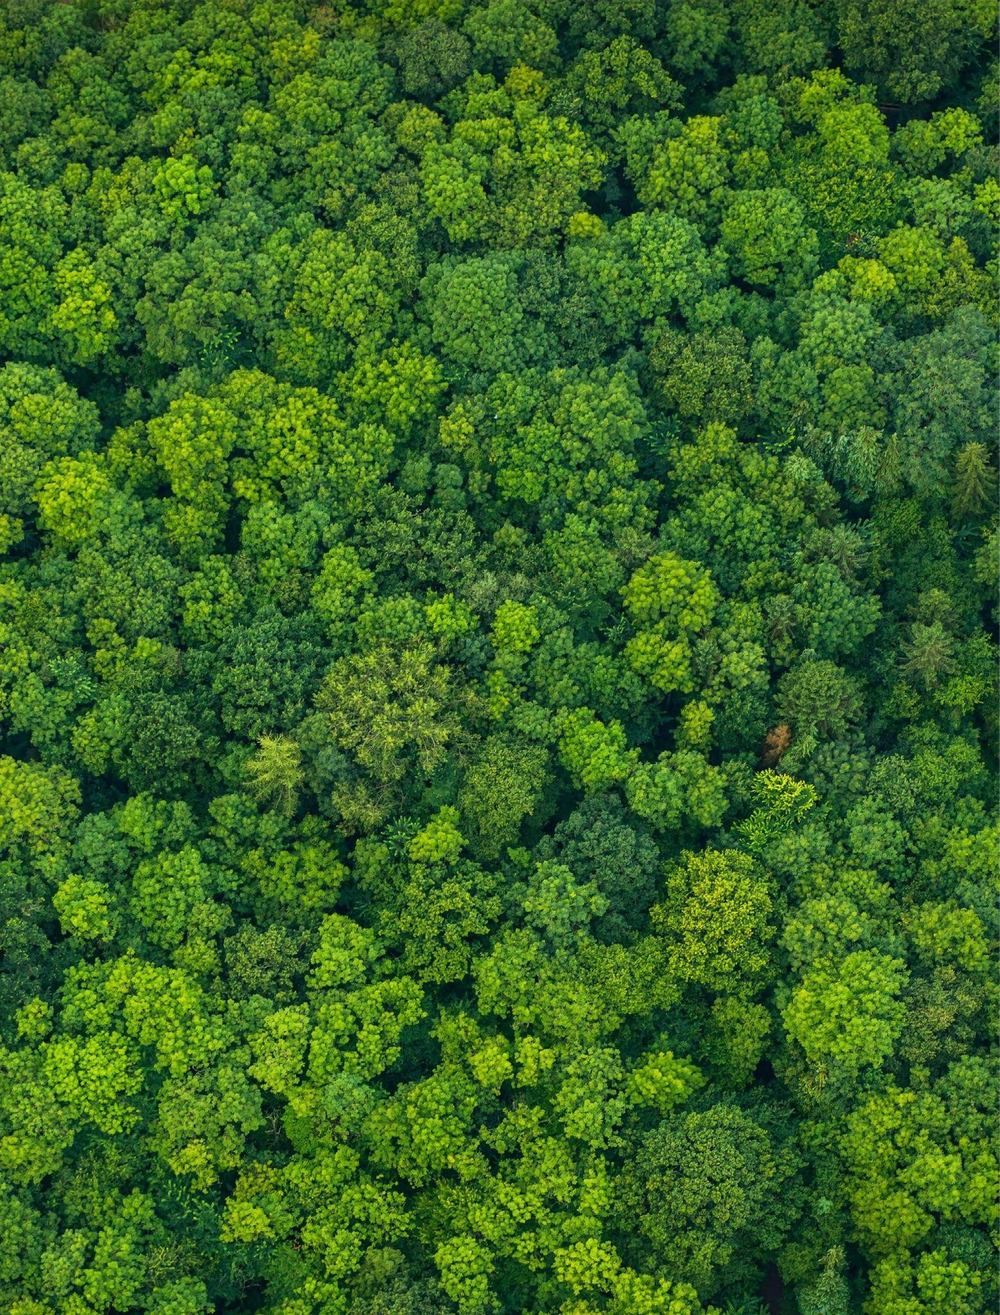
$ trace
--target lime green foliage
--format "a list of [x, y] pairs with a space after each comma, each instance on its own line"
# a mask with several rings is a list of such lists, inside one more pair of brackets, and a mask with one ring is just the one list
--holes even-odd
[[274, 737], [266, 736], [261, 739], [258, 752], [247, 764], [251, 792], [264, 801], [273, 803], [288, 813], [294, 813], [298, 797], [298, 791], [304, 779], [301, 763], [301, 749], [296, 741], [287, 737]]
[[766, 878], [751, 858], [737, 851], [688, 853], [666, 880], [666, 901], [651, 910], [652, 926], [665, 938], [671, 970], [679, 979], [738, 994], [751, 989], [766, 977], [769, 965], [768, 942], [774, 934], [769, 924], [774, 900]]
[[715, 612], [718, 596], [710, 576], [699, 563], [684, 560], [671, 553], [655, 556], [634, 574], [623, 592], [625, 609], [639, 632], [625, 648], [631, 665], [660, 689], [692, 692], [690, 637], [705, 629]]
[[968, 0], [7, 0], [0, 21], [0, 1315], [764, 1315], [984, 1315], [996, 1309], [997, 437], [997, 85], [995, 5]]
[[837, 967], [827, 966], [821, 961], [806, 975], [794, 992], [784, 1014], [784, 1022], [790, 1037], [801, 1046], [808, 1060], [814, 1064], [840, 1064], [853, 1072], [867, 1064], [880, 1065], [890, 1053], [903, 1025], [906, 1009], [896, 998], [906, 981], [901, 962], [870, 951], [857, 951], [847, 955]]

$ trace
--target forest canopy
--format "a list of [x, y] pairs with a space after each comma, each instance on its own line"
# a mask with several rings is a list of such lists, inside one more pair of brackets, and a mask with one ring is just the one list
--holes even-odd
[[968, 0], [4, 0], [0, 24], [0, 1315], [985, 1315], [997, 1308], [997, 608], [997, 83], [995, 4]]

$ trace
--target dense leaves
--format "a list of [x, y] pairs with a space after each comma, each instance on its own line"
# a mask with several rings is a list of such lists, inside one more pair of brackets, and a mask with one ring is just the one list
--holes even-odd
[[996, 290], [995, 12], [980, 0], [333, 0], [7, 0], [0, 21], [0, 1315], [926, 1315], [981, 1315], [996, 1308]]

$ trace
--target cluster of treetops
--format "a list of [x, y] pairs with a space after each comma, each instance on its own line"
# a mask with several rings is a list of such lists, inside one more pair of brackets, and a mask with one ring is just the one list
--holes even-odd
[[976, 1315], [996, 1309], [995, 1014], [995, 411], [997, 90], [990, 0], [131, 0], [5, 0], [0, 22], [0, 1302], [1, 1315], [758, 1315]]

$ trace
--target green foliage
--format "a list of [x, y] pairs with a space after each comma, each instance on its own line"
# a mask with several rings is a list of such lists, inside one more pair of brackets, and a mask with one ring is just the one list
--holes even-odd
[[631, 665], [660, 689], [690, 692], [692, 688], [690, 636], [705, 630], [715, 611], [719, 598], [710, 575], [699, 563], [684, 560], [671, 553], [655, 555], [634, 574], [623, 592], [625, 610], [639, 632], [625, 648]]
[[793, 992], [783, 1017], [790, 1037], [800, 1044], [810, 1063], [842, 1065], [851, 1073], [867, 1064], [880, 1065], [891, 1053], [903, 1026], [905, 1007], [896, 999], [906, 981], [902, 963], [870, 950], [850, 952], [838, 965], [817, 963]]
[[271, 802], [289, 814], [295, 811], [299, 791], [304, 779], [299, 744], [287, 737], [274, 737], [264, 736], [260, 742], [259, 751], [247, 764], [251, 791], [265, 802]]
[[[617, 1212], [620, 1221], [634, 1218], [654, 1266], [710, 1291], [723, 1275], [734, 1278], [747, 1266], [741, 1240], [751, 1233], [768, 1247], [777, 1247], [795, 1210], [795, 1151], [775, 1140], [773, 1133], [735, 1105], [718, 1104], [664, 1124], [644, 1136], [622, 1174]], [[635, 1237], [629, 1247], [637, 1251]]]
[[477, 843], [484, 857], [495, 857], [503, 847], [517, 841], [522, 821], [534, 813], [539, 801], [541, 791], [548, 778], [549, 755], [543, 747], [526, 743], [508, 742], [498, 736], [490, 736], [484, 742], [476, 758], [467, 768], [458, 798], [462, 813], [477, 833]]
[[770, 965], [767, 943], [774, 934], [769, 920], [775, 901], [767, 879], [751, 858], [736, 851], [688, 853], [666, 877], [666, 900], [651, 910], [652, 925], [664, 938], [671, 972], [681, 980], [733, 994], [751, 991], [765, 979]]
[[0, 20], [0, 1315], [763, 1315], [982, 1315], [996, 1308], [996, 649], [996, 14], [981, 0], [329, 0], [8, 0]]
[[806, 225], [804, 211], [793, 196], [783, 188], [739, 191], [726, 211], [721, 228], [722, 245], [731, 255], [735, 272], [753, 285], [790, 291], [804, 282], [815, 269], [817, 246], [816, 234]]

